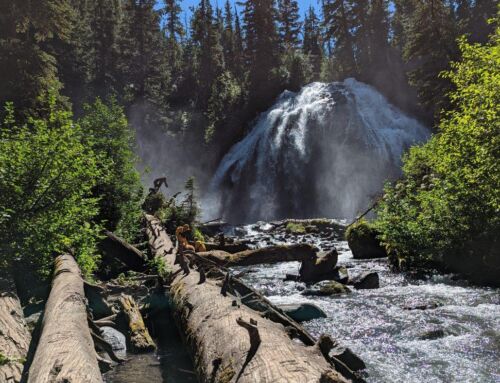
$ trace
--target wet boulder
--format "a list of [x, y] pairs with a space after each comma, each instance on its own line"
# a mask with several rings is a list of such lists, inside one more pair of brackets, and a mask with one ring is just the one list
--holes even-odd
[[127, 349], [126, 342], [126, 336], [119, 331], [112, 327], [104, 326], [100, 328], [102, 338], [111, 345], [112, 349], [118, 357], [125, 358]]
[[326, 313], [320, 308], [316, 305], [308, 303], [303, 303], [301, 304], [293, 304], [279, 305], [278, 307], [290, 317], [296, 321], [299, 322], [307, 321], [319, 318], [323, 318], [327, 317]]
[[325, 280], [334, 280], [338, 279], [338, 273], [335, 267], [338, 260], [338, 255], [337, 250], [333, 249], [327, 252], [321, 252], [312, 254], [303, 260], [299, 272], [300, 280], [307, 283], [313, 283]]
[[376, 237], [380, 234], [374, 227], [364, 220], [360, 220], [349, 227], [346, 232], [346, 239], [355, 259], [366, 259], [387, 257], [387, 253], [384, 248], [380, 244], [380, 240]]
[[348, 293], [351, 291], [348, 287], [338, 282], [334, 281], [329, 281], [319, 287], [306, 289], [302, 293], [302, 295], [311, 296], [327, 296], [338, 295]]
[[378, 273], [374, 272], [364, 272], [356, 277], [349, 281], [349, 284], [352, 284], [355, 289], [375, 289], [380, 287], [379, 281], [379, 277]]

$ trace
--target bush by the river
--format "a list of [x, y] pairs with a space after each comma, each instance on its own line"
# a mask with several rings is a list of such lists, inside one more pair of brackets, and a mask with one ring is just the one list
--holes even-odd
[[424, 145], [412, 148], [404, 159], [403, 178], [394, 186], [386, 186], [385, 195], [378, 209], [377, 226], [382, 232], [381, 238], [389, 251], [392, 262], [401, 267], [437, 267], [465, 274], [479, 282], [499, 284], [500, 280], [500, 256], [499, 252], [500, 216], [500, 64], [499, 28], [487, 45], [469, 44], [461, 39], [462, 60], [452, 66], [454, 70], [444, 75], [453, 82], [455, 89], [450, 96], [454, 108], [443, 116], [437, 133]]

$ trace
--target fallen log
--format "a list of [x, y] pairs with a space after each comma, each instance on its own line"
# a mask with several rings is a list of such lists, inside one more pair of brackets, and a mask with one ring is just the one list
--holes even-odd
[[40, 339], [31, 365], [29, 370], [28, 383], [71, 382], [101, 383], [102, 379], [98, 364], [98, 360], [87, 321], [87, 314], [83, 283], [77, 263], [72, 256], [67, 254], [59, 256], [55, 259], [54, 275], [50, 294], [46, 304], [42, 323]]
[[217, 250], [221, 250], [225, 252], [231, 253], [235, 253], [247, 250], [251, 250], [247, 243], [241, 242], [225, 243], [223, 244], [215, 242], [205, 242], [204, 244], [207, 251]]
[[108, 230], [103, 233], [107, 236], [99, 243], [99, 249], [103, 255], [104, 260], [109, 259], [111, 262], [114, 258], [119, 260], [131, 269], [135, 271], [141, 271], [145, 270], [147, 258], [143, 253], [133, 246], [128, 243], [124, 240]]
[[25, 322], [20, 302], [16, 290], [14, 282], [9, 275], [0, 278], [0, 382], [20, 382], [23, 369], [23, 365], [28, 353], [29, 345], [31, 337]]
[[173, 313], [181, 332], [186, 335], [186, 339], [194, 360], [199, 379], [203, 382], [247, 383], [254, 382], [329, 382], [334, 383], [347, 381], [325, 358], [317, 347], [304, 345], [291, 339], [283, 325], [263, 317], [260, 313], [238, 302], [237, 297], [231, 296], [228, 276], [222, 281], [210, 277], [210, 271], [204, 279], [198, 270], [191, 269], [188, 275], [184, 272], [176, 258], [172, 242], [155, 217], [147, 215], [150, 246], [156, 256], [162, 256], [173, 272], [170, 292], [173, 303]]
[[201, 256], [211, 260], [222, 266], [244, 266], [260, 264], [270, 264], [282, 262], [299, 261], [301, 262], [315, 256], [318, 249], [312, 245], [306, 244], [295, 244], [291, 245], [287, 245], [273, 246], [257, 249], [243, 251], [232, 254], [219, 250], [215, 250], [197, 253]]
[[120, 303], [127, 319], [129, 328], [130, 342], [133, 351], [138, 352], [145, 352], [154, 350], [156, 346], [151, 337], [148, 330], [145, 325], [138, 306], [135, 301], [130, 295], [122, 294], [120, 298]]

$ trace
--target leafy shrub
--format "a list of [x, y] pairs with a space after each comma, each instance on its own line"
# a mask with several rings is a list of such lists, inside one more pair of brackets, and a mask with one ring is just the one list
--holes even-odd
[[89, 146], [91, 146], [97, 158], [97, 165], [101, 174], [93, 190], [95, 196], [99, 196], [99, 213], [95, 220], [102, 222], [108, 230], [113, 231], [127, 240], [131, 241], [137, 233], [139, 226], [141, 214], [140, 204], [143, 194], [143, 189], [140, 181], [140, 177], [135, 167], [137, 159], [133, 151], [134, 139], [132, 130], [129, 126], [122, 107], [112, 97], [106, 104], [98, 97], [93, 104], [84, 106], [85, 116], [79, 120], [79, 124], [86, 137]]
[[443, 265], [455, 270], [475, 266], [487, 272], [492, 270], [488, 265], [498, 264], [498, 250], [500, 227], [500, 107], [500, 37], [498, 28], [488, 45], [469, 44], [461, 40], [462, 61], [453, 65], [454, 71], [446, 74], [457, 88], [450, 95], [455, 109], [446, 114], [440, 123], [439, 132], [424, 145], [412, 148], [404, 158], [403, 179], [394, 187], [386, 185], [384, 198], [378, 208], [378, 226], [383, 233], [382, 238], [392, 256], [392, 261], [401, 266], [414, 266]]
[[56, 106], [56, 95], [51, 92], [48, 96], [46, 117], [29, 118], [25, 124], [19, 126], [14, 117], [14, 107], [7, 103], [5, 120], [0, 123], [0, 235], [2, 239], [0, 247], [0, 256], [9, 263], [16, 261], [23, 261], [46, 276], [50, 274], [54, 255], [70, 251], [74, 254], [84, 274], [88, 275], [96, 268], [98, 259], [94, 252], [96, 239], [101, 228], [93, 219], [98, 212], [98, 200], [92, 193], [102, 172], [98, 165], [95, 154], [91, 148], [84, 144], [84, 133], [80, 127], [72, 122], [71, 113]]

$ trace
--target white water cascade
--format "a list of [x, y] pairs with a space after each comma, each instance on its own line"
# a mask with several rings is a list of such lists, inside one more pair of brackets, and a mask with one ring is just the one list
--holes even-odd
[[342, 82], [309, 84], [296, 93], [285, 91], [268, 111], [260, 115], [250, 133], [241, 141], [232, 147], [222, 160], [212, 180], [211, 189], [220, 196], [220, 207], [225, 218], [236, 222], [275, 219], [286, 217], [305, 217], [320, 216], [342, 218], [350, 218], [366, 207], [374, 196], [379, 193], [385, 180], [397, 177], [400, 172], [401, 155], [410, 145], [427, 140], [430, 133], [421, 123], [407, 116], [391, 104], [373, 87], [352, 79], [347, 79]]

